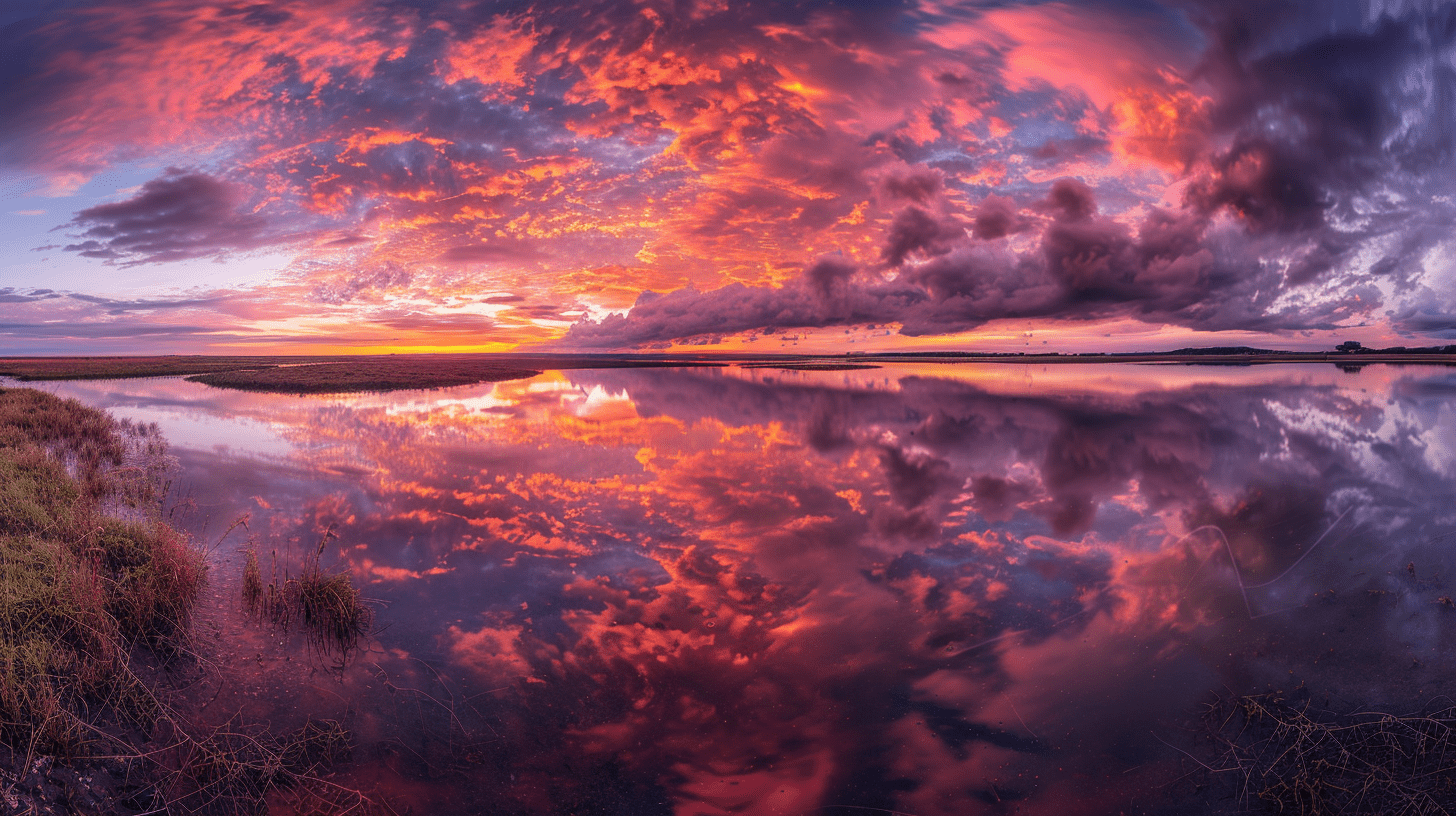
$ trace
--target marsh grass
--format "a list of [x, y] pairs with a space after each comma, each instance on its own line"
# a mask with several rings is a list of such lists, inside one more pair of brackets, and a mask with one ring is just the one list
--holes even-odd
[[354, 585], [348, 572], [328, 571], [321, 565], [322, 556], [328, 543], [337, 538], [332, 525], [322, 534], [317, 545], [304, 556], [299, 573], [295, 576], [285, 569], [281, 573], [276, 550], [272, 553], [272, 576], [264, 583], [255, 544], [248, 548], [243, 569], [242, 594], [245, 610], [254, 619], [268, 622], [285, 630], [299, 628], [306, 633], [310, 644], [326, 655], [337, 656], [341, 666], [366, 644], [372, 630], [373, 611]]
[[159, 707], [132, 670], [133, 651], [139, 648], [162, 660], [184, 650], [188, 620], [206, 576], [203, 558], [184, 537], [157, 518], [118, 519], [104, 511], [108, 502], [135, 500], [143, 495], [109, 474], [127, 464], [133, 435], [157, 439], [154, 429], [120, 424], [103, 413], [34, 390], [0, 390], [0, 738], [33, 751], [77, 751], [99, 715], [144, 728], [152, 725]]
[[1291, 700], [1279, 693], [1219, 699], [1205, 714], [1205, 725], [1221, 750], [1220, 767], [1204, 766], [1215, 773], [1232, 774], [1240, 779], [1245, 807], [1290, 814], [1379, 814], [1391, 816], [1426, 816], [1456, 812], [1456, 708], [1405, 715], [1363, 710], [1343, 715], [1314, 706], [1308, 701]]
[[171, 355], [165, 356], [87, 357], [23, 357], [0, 358], [0, 373], [24, 381], [112, 379], [144, 377], [187, 375], [246, 368], [269, 367], [284, 364], [342, 359], [337, 357], [278, 357]]
[[[157, 428], [124, 423], [76, 402], [25, 389], [0, 389], [0, 772], [14, 781], [28, 775], [38, 758], [58, 757], [64, 762], [114, 761], [143, 778], [137, 809], [160, 813], [264, 813], [269, 795], [285, 791], [301, 812], [379, 812], [365, 796], [321, 780], [318, 770], [347, 753], [347, 736], [338, 722], [312, 721], [299, 732], [276, 739], [264, 727], [245, 727], [235, 719], [209, 731], [190, 725], [157, 690], [154, 678], [176, 665], [195, 662], [189, 622], [206, 579], [205, 554], [163, 520], [161, 500], [169, 463]], [[335, 606], [358, 597], [339, 590], [316, 563], [305, 573], [326, 589], [300, 592], [300, 609], [331, 631], [366, 635], [369, 618], [351, 620]]]
[[325, 363], [245, 370], [230, 370], [192, 376], [189, 380], [223, 388], [293, 394], [315, 394], [383, 391], [434, 388], [525, 378], [540, 374], [539, 370], [507, 365], [492, 360], [461, 356], [404, 355], [395, 357], [361, 357], [345, 363]]

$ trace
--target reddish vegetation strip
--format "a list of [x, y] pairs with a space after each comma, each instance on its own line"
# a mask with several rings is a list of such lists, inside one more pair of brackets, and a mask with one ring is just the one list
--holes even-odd
[[514, 354], [504, 355], [455, 354], [421, 354], [415, 355], [310, 356], [208, 356], [56, 357], [0, 358], [0, 373], [23, 381], [109, 379], [193, 375], [188, 378], [219, 387], [298, 394], [380, 391], [445, 387], [534, 376], [542, 370], [634, 367], [719, 366], [725, 364], [682, 356]]
[[0, 358], [0, 375], [8, 375], [22, 381], [53, 380], [109, 379], [198, 374], [247, 368], [270, 367], [283, 363], [335, 360], [340, 358], [221, 357], [196, 355], [188, 356]]
[[506, 367], [495, 363], [464, 359], [434, 359], [414, 357], [364, 358], [352, 361], [243, 370], [223, 371], [192, 376], [189, 380], [223, 388], [293, 394], [318, 394], [436, 388], [524, 378], [540, 374], [538, 370]]

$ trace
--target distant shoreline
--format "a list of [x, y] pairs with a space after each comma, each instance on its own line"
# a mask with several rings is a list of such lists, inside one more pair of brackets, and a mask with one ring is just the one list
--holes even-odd
[[1346, 368], [1375, 364], [1416, 364], [1456, 366], [1456, 346], [1432, 348], [1355, 349], [1314, 352], [1222, 347], [1155, 352], [1057, 353], [895, 352], [831, 354], [570, 354], [518, 353], [295, 356], [221, 356], [203, 355], [0, 357], [0, 374], [24, 381], [118, 379], [180, 375], [218, 387], [291, 394], [371, 392], [431, 388], [524, 378], [546, 370], [660, 367], [718, 367], [732, 365], [750, 368], [832, 371], [872, 368], [887, 364], [1052, 364], [1159, 363], [1235, 366], [1325, 362]]

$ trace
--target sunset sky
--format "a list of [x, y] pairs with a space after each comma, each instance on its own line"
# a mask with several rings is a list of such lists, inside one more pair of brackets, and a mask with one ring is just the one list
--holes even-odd
[[12, 353], [328, 353], [354, 351], [664, 350], [807, 351], [943, 349], [1089, 351], [1242, 344], [1319, 349], [1348, 338], [1379, 346], [1456, 343], [1456, 5], [1425, 1], [1287, 3], [1201, 0], [1082, 3], [981, 2], [429, 2], [421, 0], [10, 2], [0, 12], [6, 47], [0, 55], [0, 349]]

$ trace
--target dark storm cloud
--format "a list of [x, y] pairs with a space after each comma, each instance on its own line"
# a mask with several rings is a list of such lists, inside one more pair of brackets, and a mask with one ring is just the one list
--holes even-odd
[[1213, 172], [1190, 189], [1188, 195], [1191, 204], [1210, 213], [1224, 207], [1236, 214], [1251, 232], [1297, 232], [1325, 226], [1325, 212], [1330, 202], [1320, 183], [1321, 167], [1308, 156], [1297, 156], [1292, 149], [1259, 140], [1240, 144], [1225, 154], [1215, 158]]
[[[1127, 195], [1116, 183], [1060, 179], [1035, 196], [984, 196], [975, 207], [936, 213], [926, 205], [940, 196], [941, 176], [914, 172], [888, 176], [879, 186], [886, 198], [910, 202], [891, 219], [880, 254], [886, 265], [900, 269], [890, 283], [850, 284], [838, 292], [838, 303], [858, 303], [855, 313], [902, 324], [905, 335], [962, 330], [999, 317], [1092, 317], [1124, 315], [1203, 330], [1244, 329], [1282, 332], [1378, 320], [1383, 306], [1422, 296], [1421, 282], [1450, 276], [1449, 269], [1423, 266], [1423, 258], [1452, 225], [1450, 174], [1438, 173], [1456, 154], [1456, 71], [1449, 64], [1456, 7], [1409, 8], [1378, 14], [1354, 3], [1331, 11], [1289, 2], [1270, 18], [1264, 6], [1222, 3], [1191, 11], [1190, 20], [1204, 30], [1207, 49], [1193, 77], [1216, 89], [1208, 120], [1225, 147], [1184, 158], [1189, 181], [1180, 207], [1150, 207], [1137, 225], [1099, 212], [1099, 198]], [[683, 293], [673, 301], [679, 317], [670, 330], [655, 306], [643, 310], [653, 327], [637, 329], [636, 311], [612, 323], [623, 339], [650, 336], [655, 342], [741, 327], [761, 330], [854, 323], [844, 310], [808, 308], [803, 286], [754, 291]], [[1100, 137], [1043, 140], [1028, 153], [1037, 160], [1086, 160], [1109, 147]], [[1396, 309], [1396, 326], [1414, 333], [1447, 332], [1455, 303]], [[1030, 230], [1040, 234], [1033, 253], [1018, 256], [976, 247]], [[1344, 290], [1275, 307], [1277, 292], [1334, 284]], [[583, 321], [565, 340], [609, 345], [609, 330]], [[695, 312], [704, 318], [702, 331], [690, 319]]]
[[[1189, 189], [1190, 204], [1208, 210], [1227, 207], [1254, 232], [1324, 231], [1332, 217], [1349, 219], [1374, 212], [1407, 210], [1429, 205], [1429, 198], [1449, 192], [1449, 185], [1427, 173], [1449, 166], [1456, 144], [1456, 72], [1449, 63], [1456, 8], [1447, 4], [1395, 8], [1379, 13], [1365, 4], [1343, 3], [1321, 11], [1288, 3], [1279, 7], [1279, 25], [1259, 26], [1257, 14], [1265, 8], [1241, 4], [1210, 5], [1202, 21], [1214, 35], [1202, 72], [1219, 90], [1213, 116], [1215, 124], [1234, 138], [1231, 148], [1213, 157], [1212, 171]], [[1391, 194], [1408, 200], [1397, 204]]]
[[[843, 284], [826, 294], [818, 285], [801, 278], [780, 288], [756, 287], [735, 284], [708, 292], [686, 289], [664, 294], [648, 293], [640, 297], [627, 316], [611, 315], [598, 322], [584, 320], [572, 326], [564, 342], [585, 347], [602, 347], [654, 345], [685, 337], [726, 334], [762, 329], [795, 328], [886, 322], [906, 313], [914, 304], [925, 300], [924, 292], [914, 287], [891, 285], [856, 286]], [[821, 282], [845, 278], [846, 268], [825, 277], [827, 267], [822, 264], [813, 267]]]
[[269, 230], [268, 220], [244, 209], [246, 193], [238, 187], [207, 174], [173, 169], [160, 177], [145, 183], [135, 197], [119, 202], [99, 205], [78, 212], [71, 224], [84, 240], [64, 247], [85, 256], [132, 263], [163, 262], [212, 255], [223, 251], [252, 249], [285, 240]]
[[[1223, 256], [1237, 247], [1208, 234], [1208, 218], [1194, 212], [1151, 209], [1136, 233], [1120, 222], [1100, 216], [1091, 188], [1070, 179], [1054, 183], [1047, 196], [1019, 212], [1005, 212], [1005, 222], [1043, 224], [1038, 254], [1017, 254], [1000, 242], [950, 236], [953, 230], [918, 209], [891, 231], [885, 255], [929, 247], [937, 254], [921, 263], [904, 264], [893, 281], [878, 281], [843, 261], [822, 261], [807, 270], [804, 277], [778, 288], [736, 285], [709, 292], [686, 290], [644, 297], [625, 315], [577, 323], [565, 336], [564, 343], [592, 347], [659, 344], [676, 338], [782, 328], [807, 328], [870, 323], [900, 323], [902, 335], [921, 336], [966, 330], [998, 318], [1143, 314], [1203, 328], [1267, 326], [1274, 322], [1257, 312], [1277, 290], [1275, 271], [1244, 263], [1244, 256]], [[1211, 298], [1213, 291], [1250, 293], [1246, 310], [1226, 299]]]
[[822, 298], [832, 298], [836, 290], [843, 287], [858, 271], [855, 265], [839, 258], [823, 258], [808, 268], [805, 273], [806, 282]]
[[1413, 310], [1396, 315], [1397, 324], [1409, 330], [1445, 339], [1456, 339], [1456, 311], [1442, 312], [1427, 308]]
[[891, 226], [888, 242], [881, 254], [890, 266], [900, 266], [912, 253], [933, 256], [946, 253], [956, 240], [964, 235], [964, 229], [960, 226], [942, 221], [919, 207], [909, 206], [897, 214]]
[[974, 237], [984, 240], [992, 240], [1025, 230], [1030, 226], [1029, 222], [1021, 217], [1013, 200], [1002, 196], [991, 195], [986, 197], [974, 212], [972, 232]]
[[943, 175], [935, 170], [889, 175], [881, 184], [886, 195], [923, 205], [941, 191], [944, 182]]

